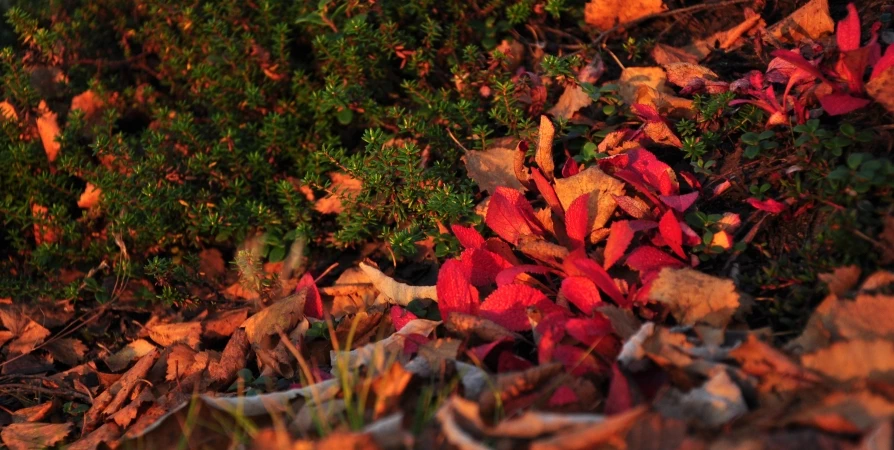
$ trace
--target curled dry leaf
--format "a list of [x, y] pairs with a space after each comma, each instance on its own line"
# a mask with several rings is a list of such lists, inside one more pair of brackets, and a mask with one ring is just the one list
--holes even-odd
[[109, 417], [124, 407], [134, 389], [144, 378], [159, 356], [159, 352], [154, 350], [144, 356], [129, 370], [110, 387], [95, 398], [91, 407], [84, 415], [84, 431], [90, 431], [96, 428], [102, 420]]
[[254, 348], [269, 348], [270, 344], [268, 338], [280, 332], [288, 333], [304, 318], [303, 313], [306, 296], [304, 291], [299, 293], [289, 296], [269, 306], [247, 319], [240, 327], [244, 329], [248, 340]]
[[437, 286], [412, 286], [398, 282], [386, 275], [376, 268], [362, 262], [358, 265], [379, 292], [391, 299], [393, 303], [404, 307], [408, 306], [410, 302], [416, 299], [428, 299], [438, 301]]
[[535, 156], [535, 161], [542, 171], [543, 175], [551, 181], [554, 177], [555, 167], [552, 152], [555, 129], [552, 123], [548, 117], [542, 115], [540, 119], [539, 136], [538, 145]]
[[28, 450], [48, 448], [53, 447], [64, 439], [69, 434], [71, 427], [71, 423], [52, 424], [54, 423], [18, 423], [6, 425], [0, 433], [0, 438], [5, 446], [12, 450]]
[[487, 149], [483, 151], [468, 150], [462, 158], [469, 176], [479, 187], [480, 191], [485, 191], [491, 194], [495, 193], [497, 187], [504, 187], [524, 191], [525, 188], [516, 176], [514, 167], [517, 139], [509, 137], [492, 140]]
[[330, 351], [330, 358], [335, 371], [345, 369], [352, 370], [364, 365], [370, 366], [377, 373], [387, 368], [387, 362], [393, 361], [395, 356], [403, 351], [405, 341], [409, 335], [429, 336], [441, 322], [422, 319], [416, 319], [408, 323], [398, 331], [386, 338], [350, 351]]
[[707, 324], [716, 327], [724, 327], [728, 324], [740, 305], [739, 295], [732, 280], [718, 278], [687, 268], [676, 269], [670, 268], [664, 268], [659, 273], [657, 278], [653, 281], [647, 294], [649, 299], [666, 305], [677, 321], [684, 325]]
[[138, 359], [155, 350], [156, 346], [144, 339], [140, 339], [130, 343], [116, 353], [104, 358], [104, 361], [112, 372], [118, 372], [124, 369], [133, 361]]
[[239, 328], [233, 333], [223, 351], [219, 361], [213, 361], [209, 364], [208, 371], [213, 381], [220, 385], [227, 385], [233, 381], [236, 377], [238, 370], [245, 367], [250, 346], [245, 330]]

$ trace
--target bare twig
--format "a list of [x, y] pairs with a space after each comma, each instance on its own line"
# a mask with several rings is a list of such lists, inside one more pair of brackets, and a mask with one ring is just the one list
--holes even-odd
[[85, 394], [72, 390], [46, 388], [46, 387], [30, 385], [30, 384], [13, 383], [9, 384], [0, 385], [0, 392], [6, 391], [13, 392], [19, 392], [24, 391], [34, 393], [38, 393], [83, 401], [88, 404], [92, 404], [92, 399]]

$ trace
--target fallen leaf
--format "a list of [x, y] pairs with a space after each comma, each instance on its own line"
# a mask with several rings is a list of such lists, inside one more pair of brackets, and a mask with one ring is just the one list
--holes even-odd
[[35, 241], [38, 245], [45, 243], [55, 243], [60, 231], [56, 226], [46, 225], [43, 223], [52, 221], [53, 217], [49, 215], [49, 211], [47, 207], [35, 203], [31, 205], [31, 211], [34, 222], [33, 229]]
[[279, 332], [288, 333], [303, 319], [303, 313], [306, 296], [304, 292], [287, 297], [265, 308], [247, 319], [240, 327], [244, 329], [248, 340], [254, 348], [270, 348], [269, 338]]
[[159, 356], [159, 352], [153, 350], [144, 356], [130, 369], [126, 372], [106, 390], [95, 398], [91, 407], [84, 415], [84, 430], [88, 432], [94, 429], [105, 419], [116, 413], [124, 407], [135, 387], [140, 384]]
[[102, 190], [91, 183], [87, 183], [85, 190], [81, 195], [78, 200], [77, 204], [79, 208], [85, 209], [89, 209], [94, 207], [99, 204], [99, 202], [102, 192]]
[[331, 184], [328, 189], [329, 193], [314, 204], [314, 210], [323, 214], [338, 214], [344, 211], [343, 201], [352, 199], [358, 195], [362, 189], [362, 181], [355, 179], [348, 175], [337, 172], [332, 172], [328, 174], [331, 180]]
[[0, 320], [5, 328], [11, 332], [14, 337], [9, 343], [7, 349], [10, 355], [21, 355], [29, 353], [46, 339], [51, 334], [49, 330], [29, 318], [24, 314], [10, 307], [0, 306]]
[[[500, 237], [511, 244], [517, 244], [521, 236], [542, 235], [542, 228], [535, 218], [533, 209], [520, 191], [499, 186], [490, 198], [484, 222]], [[557, 179], [557, 195], [559, 181]]]
[[182, 342], [187, 344], [192, 348], [197, 348], [201, 339], [202, 331], [202, 326], [201, 322], [187, 322], [183, 323], [161, 324], [150, 327], [148, 331], [150, 338], [161, 346], [166, 347], [178, 342]]
[[202, 336], [207, 339], [221, 339], [230, 337], [233, 333], [247, 318], [249, 312], [246, 307], [227, 311], [218, 311], [210, 315], [202, 321], [203, 332]]
[[570, 276], [563, 279], [559, 292], [559, 294], [580, 310], [583, 314], [590, 315], [595, 310], [602, 305], [601, 297], [595, 284], [587, 278], [576, 276]]
[[12, 417], [13, 423], [24, 423], [39, 422], [47, 418], [56, 407], [56, 403], [52, 401], [28, 407], [22, 408], [17, 410], [12, 413]]
[[36, 121], [38, 132], [48, 159], [50, 163], [54, 162], [58, 155], [62, 144], [56, 141], [57, 137], [61, 134], [61, 130], [58, 124], [57, 114], [49, 109], [45, 101], [41, 100], [37, 109], [38, 117]]
[[861, 271], [859, 267], [855, 265], [836, 267], [831, 273], [826, 273], [818, 274], [818, 278], [828, 286], [830, 293], [839, 296], [843, 295], [856, 286], [860, 279]]
[[408, 306], [410, 302], [416, 299], [430, 299], [436, 301], [438, 300], [438, 295], [437, 286], [412, 286], [398, 282], [384, 274], [376, 268], [362, 262], [358, 265], [378, 291], [393, 301], [393, 303], [404, 307]]
[[623, 442], [624, 434], [649, 411], [646, 407], [641, 407], [629, 410], [625, 412], [608, 417], [602, 423], [579, 427], [559, 433], [555, 436], [533, 441], [530, 446], [530, 450], [581, 450], [599, 448], [604, 444], [611, 442]]
[[671, 390], [655, 403], [655, 408], [668, 418], [674, 418], [695, 421], [703, 426], [712, 427], [718, 427], [749, 412], [741, 389], [732, 380], [725, 369], [719, 368], [703, 385], [684, 393], [675, 389]]
[[445, 262], [439, 270], [436, 288], [438, 300], [438, 307], [442, 318], [447, 319], [453, 313], [477, 315], [480, 301], [477, 289], [470, 284], [469, 276], [464, 269], [462, 262], [454, 258]]
[[429, 336], [441, 322], [422, 319], [417, 319], [410, 322], [389, 337], [366, 345], [350, 351], [330, 351], [330, 357], [334, 370], [353, 370], [365, 365], [369, 367], [374, 373], [378, 373], [385, 369], [389, 361], [393, 361], [396, 355], [400, 354], [403, 350], [407, 336], [414, 335]]
[[481, 191], [494, 194], [499, 186], [524, 191], [525, 188], [516, 176], [514, 166], [517, 138], [508, 137], [493, 140], [485, 151], [468, 150], [462, 158], [469, 176], [479, 187]]
[[519, 335], [508, 330], [504, 327], [490, 320], [478, 316], [460, 313], [452, 313], [445, 319], [445, 325], [448, 330], [462, 336], [468, 336], [472, 334], [485, 341], [492, 342], [506, 339], [514, 340], [522, 338]]
[[702, 323], [720, 328], [726, 326], [740, 305], [739, 295], [732, 280], [718, 278], [687, 268], [676, 269], [672, 268], [664, 268], [659, 272], [658, 276], [652, 283], [647, 295], [649, 299], [663, 304], [667, 306], [678, 322], [684, 325], [694, 325]]
[[53, 340], [44, 345], [43, 349], [50, 353], [54, 359], [72, 367], [76, 366], [84, 357], [88, 350], [87, 346], [78, 339], [70, 338], [62, 338]]
[[804, 366], [839, 382], [845, 382], [859, 380], [876, 380], [890, 383], [894, 382], [894, 342], [879, 340], [854, 340], [835, 343], [828, 347], [802, 356], [801, 361]]
[[[869, 82], [865, 85], [866, 92], [875, 102], [881, 104], [888, 112], [894, 112], [894, 94], [891, 93], [894, 91], [894, 67], [888, 67], [887, 69], [877, 72], [873, 71], [873, 75]], [[893, 47], [889, 45], [888, 50], [886, 50], [886, 54], [894, 52], [890, 49]]]
[[212, 361], [208, 367], [208, 371], [213, 381], [220, 385], [229, 385], [236, 377], [238, 371], [245, 367], [250, 346], [245, 330], [239, 328], [233, 333], [223, 351], [219, 361]]
[[623, 195], [624, 189], [624, 183], [605, 173], [598, 168], [594, 166], [586, 169], [571, 177], [556, 179], [555, 190], [563, 208], [567, 211], [575, 200], [584, 194], [588, 194], [588, 228], [591, 232], [603, 227], [611, 216], [617, 205], [613, 196]]
[[637, 19], [644, 16], [661, 12], [666, 8], [661, 0], [591, 0], [586, 5], [584, 11], [584, 19], [587, 24], [592, 26], [601, 31], [606, 31], [614, 27]]
[[685, 263], [652, 246], [643, 245], [632, 251], [626, 260], [626, 265], [632, 269], [644, 273], [660, 270], [665, 267], [671, 267], [675, 268], [686, 267]]
[[682, 259], [686, 260], [686, 255], [682, 247], [683, 239], [682, 230], [678, 221], [672, 211], [668, 210], [662, 217], [659, 223], [659, 231], [665, 243]]
[[894, 414], [894, 403], [887, 398], [862, 390], [857, 392], [834, 392], [812, 404], [807, 404], [804, 408], [785, 418], [784, 424], [790, 424], [816, 427], [828, 433], [853, 434], [862, 434], [883, 423], [890, 423], [890, 419]]
[[583, 248], [587, 237], [590, 233], [589, 216], [589, 194], [583, 194], [570, 203], [565, 215], [566, 232], [573, 248]]
[[834, 31], [835, 24], [829, 13], [828, 0], [811, 0], [787, 17], [768, 28], [768, 34], [776, 39], [791, 43], [798, 43], [808, 40], [816, 40]]
[[538, 146], [535, 155], [535, 162], [542, 171], [544, 176], [549, 180], [553, 180], [555, 169], [552, 152], [555, 129], [552, 123], [548, 117], [542, 115], [540, 118], [540, 124], [538, 138]]
[[554, 312], [560, 312], [564, 310], [551, 301], [541, 292], [529, 286], [513, 284], [500, 287], [486, 298], [479, 308], [481, 316], [502, 326], [511, 331], [524, 331], [531, 328], [525, 308], [533, 306], [546, 316]]
[[661, 43], [656, 43], [651, 50], [651, 55], [658, 64], [663, 66], [668, 64], [681, 63], [696, 64], [700, 61], [698, 57], [682, 49]]
[[139, 339], [132, 342], [114, 354], [102, 359], [112, 372], [118, 372], [124, 369], [133, 361], [138, 359], [155, 350], [156, 346], [144, 339]]
[[108, 445], [118, 439], [121, 434], [121, 429], [113, 422], [109, 422], [104, 424], [92, 432], [68, 446], [66, 450], [95, 450], [101, 448], [101, 445]]
[[69, 434], [71, 427], [71, 423], [62, 423], [58, 424], [46, 423], [13, 423], [5, 426], [0, 433], [0, 438], [7, 447], [11, 450], [28, 450], [49, 448], [60, 442]]
[[12, 104], [6, 101], [2, 101], [0, 104], [0, 118], [10, 121], [18, 121], [19, 118], [15, 108]]
[[748, 8], [745, 8], [745, 17], [744, 21], [730, 29], [718, 32], [706, 38], [697, 40], [684, 47], [684, 51], [694, 55], [699, 60], [705, 59], [713, 50], [718, 49], [725, 51], [729, 50], [735, 47], [740, 38], [747, 32], [755, 28], [762, 28], [763, 21], [760, 15]]

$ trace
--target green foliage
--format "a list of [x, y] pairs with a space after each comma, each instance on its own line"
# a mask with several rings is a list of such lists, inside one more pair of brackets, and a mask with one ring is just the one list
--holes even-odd
[[[486, 148], [488, 139], [506, 135], [529, 136], [536, 127], [537, 112], [523, 100], [533, 87], [531, 78], [515, 76], [518, 62], [495, 48], [529, 26], [562, 29], [580, 18], [565, 16], [582, 8], [567, 1], [498, 0], [487, 2], [371, 2], [262, 0], [254, 3], [207, 0], [175, 8], [166, 0], [73, 2], [12, 0], [4, 16], [9, 27], [0, 27], [0, 100], [14, 105], [20, 120], [0, 121], [0, 166], [8, 176], [0, 176], [0, 241], [4, 248], [0, 271], [17, 277], [0, 279], [0, 296], [83, 295], [85, 291], [49, 281], [63, 268], [86, 272], [106, 260], [115, 272], [124, 255], [134, 260], [123, 275], [155, 281], [154, 301], [182, 304], [189, 296], [173, 287], [193, 272], [184, 258], [208, 247], [230, 248], [261, 231], [268, 239], [263, 261], [279, 261], [296, 238], [310, 237], [312, 246], [349, 246], [380, 238], [397, 257], [414, 253], [416, 241], [432, 236], [442, 257], [457, 248], [438, 234], [439, 226], [470, 218], [475, 191], [458, 164], [463, 148]], [[344, 210], [334, 216], [315, 212], [314, 201], [327, 194], [331, 172], [343, 172], [364, 183], [360, 195], [343, 199]], [[59, 116], [61, 152], [50, 164], [33, 127], [42, 101]], [[581, 56], [562, 57], [546, 54], [536, 75], [553, 78], [551, 99], [582, 65]], [[88, 90], [105, 102], [96, 115], [70, 110], [71, 98]], [[103, 191], [98, 207], [87, 211], [75, 204], [89, 182]], [[54, 238], [36, 242], [40, 229], [53, 231]], [[34, 205], [48, 209], [43, 215], [31, 212]]]

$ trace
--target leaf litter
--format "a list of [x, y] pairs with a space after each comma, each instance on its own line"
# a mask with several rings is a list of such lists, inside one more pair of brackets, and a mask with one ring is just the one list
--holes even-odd
[[[0, 394], [38, 395], [47, 400], [8, 411], [0, 439], [9, 448], [42, 448], [64, 443], [74, 448], [231, 446], [246, 442], [294, 449], [310, 443], [377, 448], [425, 447], [435, 435], [443, 444], [468, 449], [525, 446], [538, 449], [607, 448], [652, 448], [642, 436], [660, 436], [665, 448], [766, 448], [784, 441], [792, 446], [821, 441], [837, 449], [870, 442], [877, 448], [891, 448], [894, 393], [894, 275], [842, 267], [818, 277], [831, 292], [814, 311], [801, 334], [780, 349], [765, 330], [749, 329], [743, 318], [753, 300], [738, 291], [736, 279], [701, 272], [694, 248], [703, 243], [683, 217], [704, 198], [703, 188], [662, 160], [661, 148], [684, 146], [664, 118], [690, 115], [690, 93], [723, 93], [743, 87], [770, 111], [787, 115], [786, 104], [753, 89], [752, 80], [727, 80], [698, 62], [752, 40], [801, 43], [836, 31], [825, 0], [813, 0], [770, 28], [750, 9], [740, 24], [677, 48], [659, 43], [651, 53], [660, 66], [623, 68], [618, 79], [620, 97], [631, 109], [631, 122], [611, 132], [605, 158], [582, 166], [569, 158], [560, 166], [554, 146], [562, 141], [555, 121], [578, 120], [595, 102], [581, 83], [567, 82], [555, 107], [540, 117], [537, 147], [530, 161], [517, 137], [496, 138], [482, 151], [467, 151], [463, 160], [470, 177], [490, 199], [482, 220], [492, 236], [486, 239], [476, 227], [450, 223], [450, 230], [465, 250], [458, 257], [445, 260], [429, 283], [413, 283], [365, 261], [347, 269], [333, 282], [322, 284], [308, 273], [297, 273], [281, 299], [248, 295], [256, 304], [229, 309], [210, 308], [184, 315], [157, 312], [130, 340], [114, 349], [88, 347], [81, 338], [112, 329], [110, 322], [81, 334], [57, 334], [60, 328], [38, 320], [38, 311], [0, 303], [0, 344], [4, 357]], [[834, 69], [842, 82], [818, 100], [830, 115], [873, 100], [890, 110], [891, 47], [860, 68], [845, 54]], [[601, 31], [665, 11], [662, 3], [591, 1], [584, 11], [584, 22]], [[33, 122], [50, 164], [59, 157], [58, 116], [42, 101]], [[362, 190], [360, 181], [332, 172], [332, 190], [314, 206], [324, 215], [341, 211], [341, 200]], [[800, 53], [777, 53], [776, 67], [786, 67], [799, 95], [799, 81], [813, 77], [817, 86], [829, 84]], [[837, 44], [844, 53], [874, 48], [875, 38], [863, 47], [856, 12], [837, 25]], [[730, 212], [718, 223], [724, 228], [705, 242], [728, 250], [741, 219]], [[750, 197], [742, 201], [763, 214], [787, 215], [788, 204], [769, 198]], [[102, 206], [102, 190], [90, 182], [76, 205], [87, 210]], [[107, 103], [87, 91], [71, 107], [93, 115]], [[594, 84], [607, 70], [596, 58], [577, 75], [581, 82]], [[35, 224], [35, 237], [51, 244], [56, 237], [52, 225]], [[3, 120], [20, 120], [15, 106], [0, 102]], [[35, 202], [31, 214], [49, 224], [49, 209]], [[228, 276], [222, 260], [208, 270], [221, 279]]]

